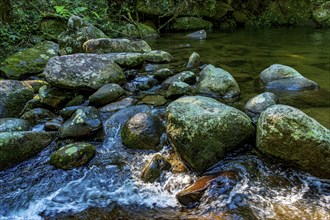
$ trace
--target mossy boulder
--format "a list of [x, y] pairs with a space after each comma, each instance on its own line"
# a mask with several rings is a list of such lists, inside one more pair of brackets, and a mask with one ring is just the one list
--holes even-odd
[[125, 76], [122, 69], [114, 62], [111, 57], [95, 54], [76, 54], [72, 55], [69, 55], [54, 57], [50, 59], [44, 71], [45, 79], [52, 85], [72, 89], [76, 89], [95, 90], [100, 88], [104, 85], [108, 83], [121, 83], [125, 81]]
[[30, 85], [25, 82], [13, 80], [0, 80], [0, 118], [5, 117], [15, 117], [19, 116], [21, 111], [29, 100], [33, 98], [34, 94], [34, 90], [33, 89]]
[[130, 23], [125, 25], [120, 28], [119, 29], [119, 30], [124, 37], [135, 38], [143, 38], [141, 39], [150, 38], [154, 38], [158, 37], [158, 33], [157, 32], [154, 28], [142, 23], [137, 22], [136, 25]]
[[146, 95], [141, 101], [145, 104], [149, 105], [158, 106], [162, 106], [166, 104], [167, 102], [167, 101], [164, 96], [160, 95]]
[[64, 55], [83, 52], [83, 48], [82, 47], [83, 43], [90, 39], [105, 38], [107, 37], [104, 33], [93, 25], [89, 23], [81, 18], [77, 16], [71, 16], [68, 21], [67, 26], [67, 30], [63, 32], [58, 36], [60, 49], [59, 54]]
[[27, 121], [23, 119], [17, 118], [0, 118], [0, 132], [4, 132], [19, 131], [29, 131], [31, 128], [31, 124]]
[[274, 105], [269, 107], [260, 115], [257, 126], [257, 148], [264, 154], [283, 160], [288, 165], [292, 165], [319, 177], [330, 179], [330, 159], [330, 130], [324, 127], [315, 120], [296, 108], [284, 105]]
[[92, 105], [99, 106], [104, 105], [116, 100], [117, 99], [125, 93], [125, 91], [117, 84], [116, 84], [110, 83], [112, 84], [107, 84], [103, 86], [89, 97], [90, 102]]
[[207, 29], [212, 29], [213, 25], [212, 22], [204, 20], [204, 19], [196, 17], [181, 17], [176, 19], [175, 19], [171, 27], [173, 31], [174, 30], [190, 30]]
[[160, 149], [159, 148], [160, 138], [164, 129], [159, 119], [155, 116], [150, 113], [138, 113], [128, 120], [125, 124], [122, 129], [121, 134], [122, 139], [125, 146], [132, 149], [156, 150]]
[[96, 149], [94, 145], [89, 143], [81, 142], [75, 142], [77, 143], [72, 143], [65, 146], [61, 148], [57, 151], [51, 155], [50, 162], [51, 164], [57, 168], [61, 169], [66, 170], [81, 166], [89, 162], [94, 156], [96, 152]]
[[161, 82], [165, 80], [169, 77], [173, 75], [174, 75], [173, 71], [168, 68], [164, 68], [160, 69], [153, 73], [154, 78], [159, 81]]
[[48, 107], [50, 107], [54, 109], [58, 109], [62, 106], [64, 106], [64, 104], [73, 98], [74, 94], [70, 90], [66, 90], [55, 87], [53, 87], [49, 85], [45, 85], [41, 87], [40, 88], [38, 92], [39, 99], [42, 104]]
[[254, 134], [254, 128], [250, 119], [247, 115], [239, 110], [221, 103], [211, 98], [199, 96], [188, 96], [177, 99], [168, 106], [166, 110], [166, 116], [167, 120], [166, 131], [170, 142], [180, 157], [184, 161], [195, 171], [202, 172], [213, 165], [225, 156], [228, 152], [241, 146]]
[[28, 84], [33, 88], [34, 92], [34, 93], [38, 93], [40, 88], [43, 86], [48, 85], [48, 83], [46, 81], [42, 80], [24, 80], [24, 82]]
[[158, 50], [155, 50], [148, 52], [144, 54], [145, 58], [145, 59], [147, 62], [156, 63], [166, 63], [170, 62], [173, 58], [173, 56], [169, 53], [165, 51]]
[[0, 132], [0, 169], [4, 169], [31, 158], [38, 154], [42, 150], [51, 143], [56, 133], [50, 132], [23, 131], [16, 131], [14, 132]]
[[176, 97], [184, 95], [191, 95], [193, 91], [193, 87], [188, 84], [184, 82], [173, 82], [171, 84], [166, 92], [166, 97]]
[[6, 58], [6, 60], [0, 65], [0, 70], [4, 72], [9, 79], [20, 79], [23, 77], [33, 75], [42, 72], [50, 58], [58, 55], [59, 45], [53, 42], [49, 41], [45, 41], [38, 44], [31, 48], [25, 49], [10, 56]]

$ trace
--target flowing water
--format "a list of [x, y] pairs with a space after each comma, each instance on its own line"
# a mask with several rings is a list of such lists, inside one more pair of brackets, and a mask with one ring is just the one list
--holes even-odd
[[[152, 152], [140, 151], [136, 152], [128, 150], [122, 145], [119, 133], [122, 124], [130, 117], [138, 112], [151, 110], [149, 106], [140, 105], [121, 110], [113, 115], [103, 123], [107, 139], [102, 143], [95, 143], [97, 147], [97, 156], [86, 166], [67, 171], [56, 169], [49, 164], [49, 157], [56, 148], [55, 143], [49, 146], [37, 156], [16, 166], [0, 172], [0, 219], [177, 219], [330, 219], [330, 180], [319, 179], [306, 173], [291, 169], [260, 156], [252, 146], [247, 150], [229, 155], [208, 171], [209, 174], [227, 170], [234, 170], [240, 178], [235, 182], [223, 181], [220, 177], [207, 189], [198, 206], [188, 209], [181, 206], [175, 198], [175, 194], [197, 178], [195, 173], [175, 174], [166, 171], [156, 183], [144, 183], [139, 178], [143, 164], [152, 157]], [[320, 87], [319, 91], [282, 93], [274, 91], [279, 97], [281, 103], [293, 105], [303, 110], [330, 129], [330, 30], [320, 30], [301, 28], [297, 29], [282, 29], [255, 31], [239, 30], [232, 33], [210, 33], [206, 40], [191, 40], [181, 37], [183, 34], [169, 34], [150, 42], [153, 49], [160, 49], [171, 52], [175, 56], [174, 67], [176, 71], [183, 70], [186, 61], [193, 51], [198, 52], [205, 64], [209, 63], [225, 69], [236, 78], [242, 91], [242, 99], [232, 104], [240, 108], [246, 100], [263, 90], [257, 81], [259, 73], [270, 65], [276, 63], [288, 65], [296, 69], [304, 76], [318, 83]], [[170, 150], [164, 135], [163, 146], [163, 154]], [[155, 107], [152, 111], [163, 113], [164, 109]]]

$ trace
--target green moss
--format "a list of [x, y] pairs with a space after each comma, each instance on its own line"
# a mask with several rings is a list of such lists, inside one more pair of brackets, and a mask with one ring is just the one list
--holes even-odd
[[194, 17], [181, 17], [176, 19], [172, 25], [172, 29], [175, 30], [190, 30], [207, 29], [211, 29], [213, 25], [212, 22], [204, 20], [205, 19]]

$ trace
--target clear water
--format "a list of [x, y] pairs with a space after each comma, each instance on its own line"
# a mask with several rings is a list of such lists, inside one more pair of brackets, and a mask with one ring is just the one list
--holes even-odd
[[[158, 182], [150, 184], [140, 181], [139, 177], [143, 164], [152, 157], [152, 152], [135, 152], [125, 149], [122, 145], [119, 133], [121, 127], [127, 117], [135, 112], [148, 110], [148, 107], [142, 106], [121, 110], [105, 122], [107, 138], [103, 143], [97, 143], [97, 155], [87, 166], [67, 171], [56, 169], [49, 164], [49, 157], [55, 150], [55, 145], [49, 146], [36, 157], [9, 169], [0, 172], [0, 219], [157, 219], [299, 219], [330, 219], [330, 180], [319, 179], [299, 171], [285, 168], [261, 157], [252, 149], [242, 154], [233, 154], [221, 161], [208, 172], [212, 173], [225, 170], [235, 170], [239, 175], [239, 180], [225, 189], [224, 185], [216, 182], [209, 187], [202, 198], [199, 206], [192, 209], [184, 209], [175, 198], [176, 193], [197, 178], [194, 173], [176, 174], [166, 172]], [[170, 34], [150, 43], [154, 49], [162, 49], [170, 52], [175, 56], [174, 69], [181, 70], [192, 51], [199, 52], [204, 63], [209, 63], [224, 68], [238, 79], [242, 92], [242, 97], [237, 106], [241, 107], [246, 100], [263, 90], [256, 81], [259, 73], [273, 63], [279, 63], [292, 66], [302, 74], [318, 83], [321, 90], [296, 94], [288, 93], [278, 93], [282, 103], [291, 104], [302, 109], [329, 128], [330, 124], [329, 102], [330, 80], [330, 30], [298, 29], [277, 29], [273, 30], [253, 31], [239, 30], [233, 33], [210, 33], [207, 39], [202, 41], [182, 38], [182, 34]], [[190, 48], [177, 48], [181, 44], [190, 44]], [[167, 151], [170, 147], [165, 144], [163, 151]]]

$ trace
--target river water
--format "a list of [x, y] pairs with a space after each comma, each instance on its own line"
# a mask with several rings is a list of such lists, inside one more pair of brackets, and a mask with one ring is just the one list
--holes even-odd
[[[177, 173], [165, 172], [159, 181], [152, 183], [143, 183], [139, 177], [144, 163], [151, 158], [153, 152], [140, 151], [136, 152], [128, 150], [122, 145], [119, 133], [122, 125], [128, 117], [136, 112], [150, 110], [148, 106], [141, 105], [127, 108], [116, 113], [104, 122], [104, 127], [107, 138], [103, 143], [95, 143], [97, 147], [96, 157], [86, 166], [67, 171], [56, 169], [49, 164], [49, 157], [55, 150], [55, 143], [49, 146], [37, 156], [16, 166], [0, 172], [0, 219], [177, 219], [330, 219], [330, 180], [319, 179], [301, 171], [287, 168], [281, 164], [260, 156], [251, 145], [248, 150], [232, 153], [212, 168], [208, 173], [214, 173], [226, 170], [233, 170], [240, 176], [236, 182], [217, 182], [207, 189], [198, 206], [189, 209], [182, 207], [177, 201], [174, 195], [197, 178], [195, 173]], [[252, 31], [238, 30], [232, 33], [208, 33], [207, 40], [191, 40], [182, 37], [182, 33], [164, 35], [160, 38], [149, 42], [153, 49], [161, 49], [172, 53], [175, 59], [170, 67], [176, 71], [183, 70], [186, 61], [193, 51], [199, 53], [204, 63], [223, 68], [232, 74], [238, 81], [242, 92], [241, 100], [231, 104], [241, 109], [247, 99], [264, 90], [258, 82], [258, 74], [270, 65], [276, 63], [288, 65], [294, 68], [306, 77], [321, 85], [318, 91], [284, 93], [277, 91], [272, 91], [279, 96], [281, 103], [293, 105], [315, 118], [326, 127], [330, 128], [330, 30], [318, 30], [305, 28]], [[164, 153], [170, 150], [164, 135]], [[164, 112], [164, 108], [153, 108], [154, 111]]]

